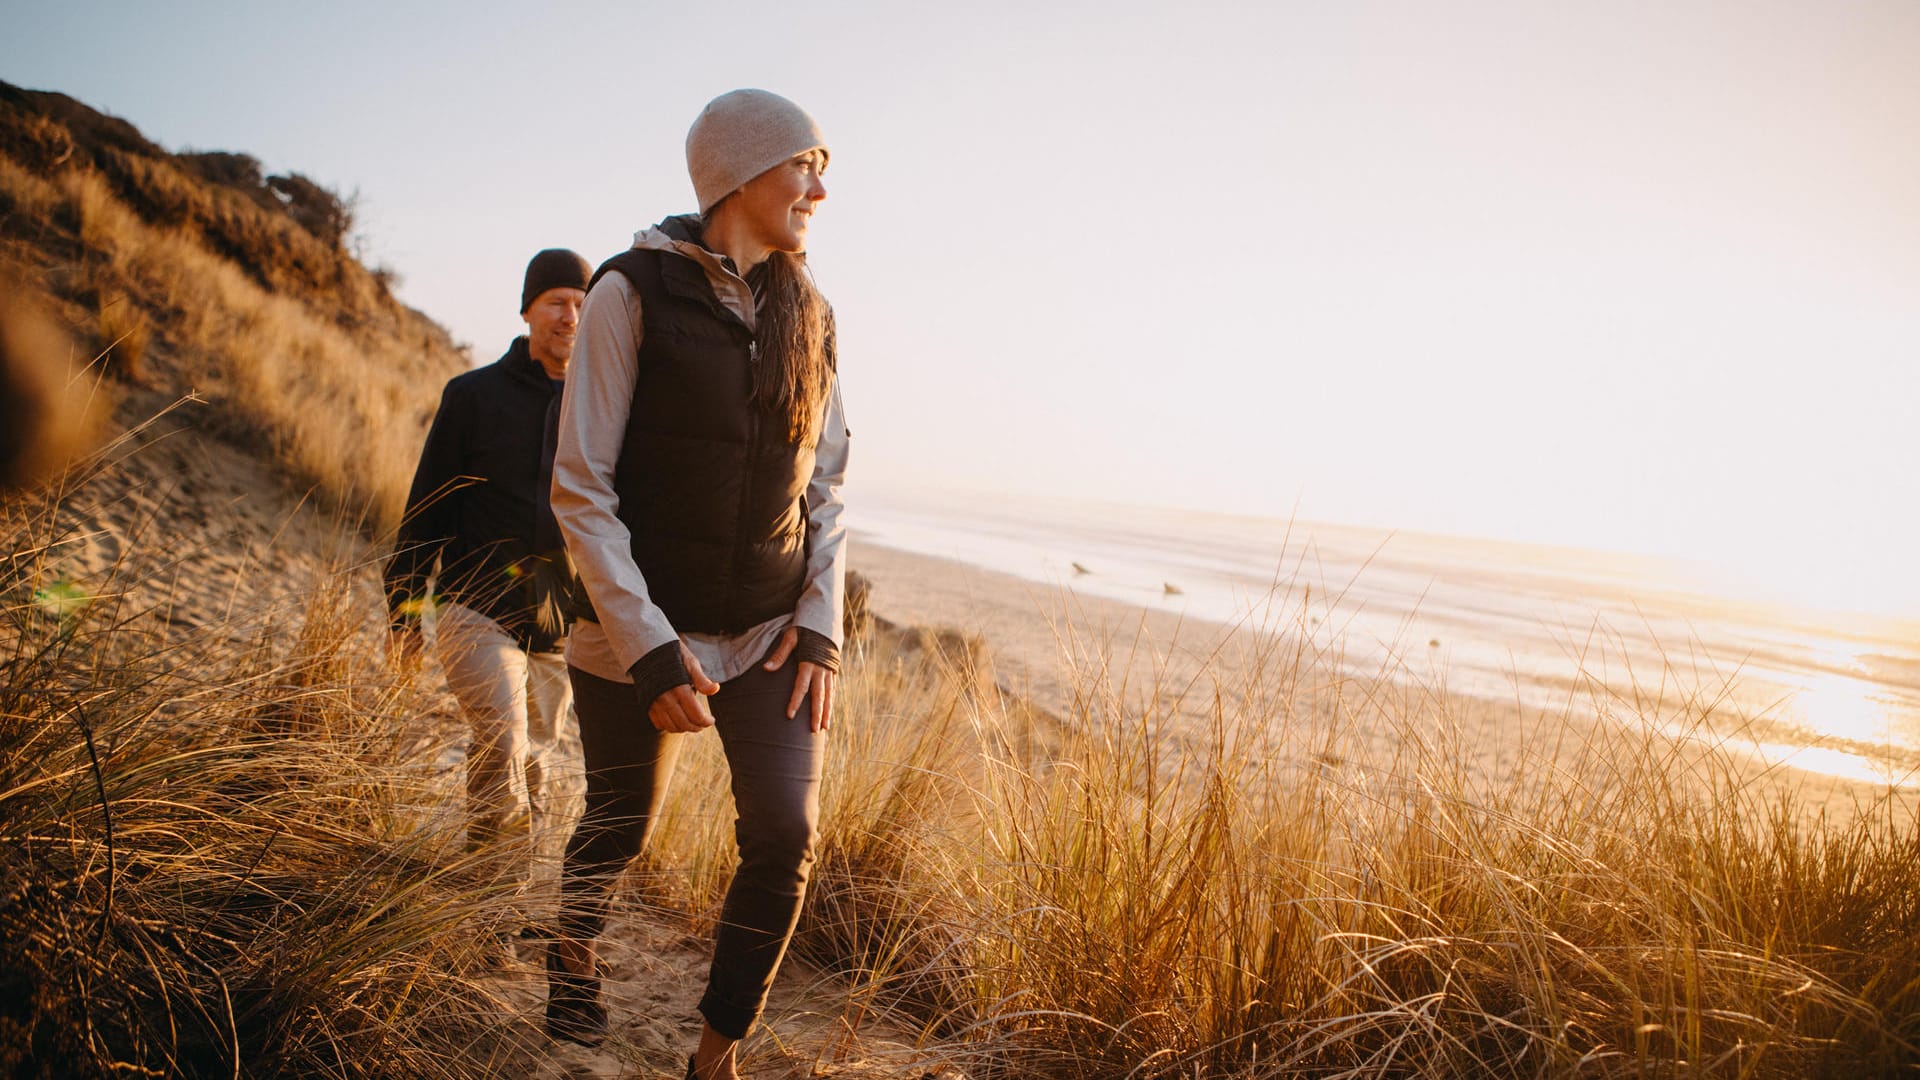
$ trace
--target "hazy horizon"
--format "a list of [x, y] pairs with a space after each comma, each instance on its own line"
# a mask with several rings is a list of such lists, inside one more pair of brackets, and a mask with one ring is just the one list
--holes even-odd
[[[1562, 543], [1420, 529], [1368, 521], [1327, 521], [1294, 514], [1262, 513], [1103, 498], [996, 492], [960, 485], [870, 486], [848, 508], [847, 523], [856, 531], [868, 528], [861, 511], [870, 506], [884, 514], [905, 510], [931, 514], [955, 507], [958, 518], [981, 512], [1017, 513], [1029, 508], [1050, 516], [1072, 516], [1078, 511], [1118, 515], [1141, 513], [1145, 519], [1198, 520], [1201, 528], [1214, 523], [1235, 531], [1257, 523], [1288, 539], [1289, 551], [1329, 534], [1344, 546], [1360, 542], [1388, 558], [1437, 544], [1485, 559], [1510, 556], [1547, 570], [1577, 566], [1590, 570], [1604, 566], [1616, 580], [1647, 592], [1690, 597], [1704, 602], [1767, 609], [1777, 619], [1799, 614], [1885, 628], [1900, 626], [1920, 634], [1920, 611], [1824, 604], [1808, 600], [1796, 591], [1732, 574], [1709, 560], [1597, 547], [1590, 544]], [[1276, 569], [1286, 564], [1284, 544], [1273, 544], [1272, 561]], [[1002, 505], [988, 508], [985, 499], [997, 499]]]
[[10, 10], [0, 79], [68, 94], [127, 119], [167, 147], [239, 150], [359, 196], [368, 259], [399, 271], [401, 294], [491, 360], [517, 331], [518, 276], [532, 250], [561, 244], [604, 259], [640, 227], [691, 206], [680, 141], [702, 102], [733, 85], [763, 85], [799, 100], [821, 121], [834, 153], [810, 258], [838, 316], [858, 494], [934, 484], [1345, 523], [1688, 559], [1812, 607], [1920, 614], [1920, 574], [1909, 555], [1920, 517], [1920, 117], [1920, 7], [1901, 3], [1697, 3], [1276, 6], [991, 5], [964, 10], [740, 5], [724, 24], [707, 12], [452, 5], [281, 10], [77, 4]]

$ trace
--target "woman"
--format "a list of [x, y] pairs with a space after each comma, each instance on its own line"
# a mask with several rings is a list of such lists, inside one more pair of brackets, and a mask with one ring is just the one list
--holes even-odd
[[613, 882], [642, 847], [664, 801], [680, 738], [715, 728], [731, 773], [740, 863], [725, 899], [701, 1013], [707, 1022], [687, 1072], [702, 1079], [735, 1077], [734, 1047], [758, 1017], [798, 916], [813, 855], [822, 760], [831, 715], [844, 589], [844, 541], [839, 490], [848, 448], [837, 388], [831, 316], [801, 258], [810, 217], [826, 193], [821, 181], [828, 153], [814, 120], [792, 102], [763, 90], [738, 90], [711, 101], [690, 129], [685, 150], [701, 214], [667, 218], [594, 274], [562, 407], [551, 502], [590, 597], [566, 652], [588, 773], [587, 809], [566, 851], [560, 937], [549, 951], [548, 1029], [554, 1036], [593, 1045], [607, 1030], [593, 953]]

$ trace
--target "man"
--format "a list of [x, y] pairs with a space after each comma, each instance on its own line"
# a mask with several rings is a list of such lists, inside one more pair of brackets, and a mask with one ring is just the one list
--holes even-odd
[[434, 611], [437, 654], [453, 694], [472, 729], [467, 768], [469, 846], [541, 833], [552, 775], [549, 756], [572, 700], [561, 648], [579, 584], [548, 503], [561, 395], [591, 268], [573, 251], [549, 248], [532, 257], [524, 277], [520, 311], [529, 328], [497, 362], [450, 379], [424, 446], [385, 579], [393, 657], [416, 664], [422, 649], [421, 615]]

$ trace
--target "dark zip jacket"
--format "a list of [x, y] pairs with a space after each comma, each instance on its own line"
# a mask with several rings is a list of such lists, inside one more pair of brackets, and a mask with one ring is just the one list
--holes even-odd
[[406, 514], [384, 577], [392, 624], [403, 627], [418, 618], [432, 581], [437, 587], [434, 599], [454, 601], [495, 620], [531, 652], [551, 651], [566, 632], [569, 613], [582, 592], [550, 509], [549, 498], [560, 395], [520, 337], [496, 363], [456, 376], [447, 383], [411, 485]]

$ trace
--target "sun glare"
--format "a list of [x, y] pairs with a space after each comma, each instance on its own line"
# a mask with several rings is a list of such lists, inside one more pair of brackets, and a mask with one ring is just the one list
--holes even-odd
[[[1910, 733], [1895, 731], [1901, 714], [1885, 689], [1857, 673], [1865, 672], [1858, 653], [1841, 645], [1824, 652], [1819, 658], [1825, 671], [1804, 676], [1780, 707], [1779, 718], [1817, 737], [1838, 740], [1851, 744], [1852, 749], [1828, 746], [1764, 746], [1760, 751], [1769, 758], [1802, 769], [1861, 780], [1910, 786], [1920, 779], [1897, 763], [1913, 749]], [[1882, 748], [1878, 754], [1868, 748]]]
[[1765, 743], [1754, 748], [1764, 760], [1809, 772], [1876, 785], [1910, 788], [1920, 786], [1920, 778], [1908, 771], [1900, 770], [1888, 763], [1861, 755], [1828, 748]]
[[1874, 685], [1861, 679], [1843, 675], [1820, 675], [1808, 679], [1804, 687], [1795, 692], [1787, 708], [1795, 721], [1814, 733], [1862, 744], [1885, 745], [1891, 742], [1894, 709]]

